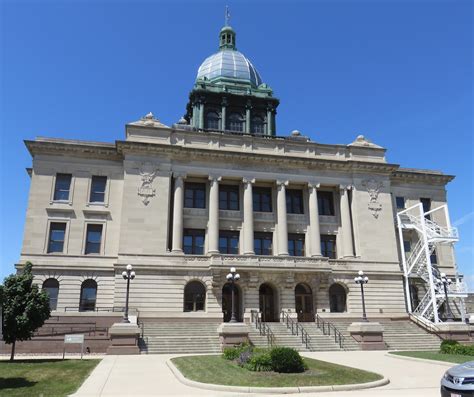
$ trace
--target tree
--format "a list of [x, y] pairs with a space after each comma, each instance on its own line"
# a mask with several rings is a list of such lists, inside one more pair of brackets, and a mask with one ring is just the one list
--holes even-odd
[[12, 344], [10, 361], [14, 359], [16, 341], [30, 340], [34, 333], [50, 316], [49, 297], [47, 292], [40, 290], [37, 285], [33, 284], [32, 264], [27, 262], [22, 272], [8, 276], [4, 281], [4, 285], [0, 285], [0, 303], [2, 307], [3, 315], [3, 322], [2, 327], [4, 340], [6, 344]]

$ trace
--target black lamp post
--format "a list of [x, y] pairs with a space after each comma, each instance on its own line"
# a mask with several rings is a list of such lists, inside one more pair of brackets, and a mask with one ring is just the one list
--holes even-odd
[[452, 281], [450, 278], [447, 278], [445, 273], [441, 273], [441, 277], [438, 281], [439, 283], [443, 285], [445, 295], [446, 307], [446, 321], [448, 322], [452, 322], [454, 321], [454, 317], [451, 310], [449, 303], [448, 296], [448, 286], [451, 285]]
[[369, 279], [366, 275], [365, 277], [364, 274], [362, 270], [358, 271], [358, 276], [354, 278], [354, 280], [356, 284], [360, 284], [361, 288], [362, 306], [363, 310], [362, 321], [368, 321], [366, 314], [365, 303], [364, 289], [363, 285], [368, 283]]
[[236, 282], [240, 279], [240, 275], [236, 272], [236, 267], [231, 267], [230, 272], [226, 277], [229, 282], [231, 282], [231, 316], [230, 323], [235, 323], [237, 322], [235, 310], [235, 282]]
[[136, 277], [135, 271], [132, 270], [132, 264], [131, 266], [130, 264], [126, 266], [126, 271], [122, 271], [122, 276], [127, 282], [126, 297], [126, 301], [124, 315], [122, 322], [125, 323], [130, 323], [128, 316], [129, 295], [130, 284], [130, 280], [132, 280]]

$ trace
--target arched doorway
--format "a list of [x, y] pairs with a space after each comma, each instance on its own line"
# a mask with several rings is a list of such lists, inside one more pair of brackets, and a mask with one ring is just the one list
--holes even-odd
[[346, 312], [346, 292], [345, 288], [341, 285], [336, 283], [337, 284], [332, 284], [329, 290], [330, 312]]
[[[226, 283], [222, 289], [222, 304], [223, 318], [224, 322], [229, 322], [231, 318], [232, 310], [232, 283]], [[235, 309], [236, 317], [237, 321], [242, 322], [241, 297], [239, 286], [235, 285], [234, 295], [235, 303]]]
[[418, 286], [417, 288], [414, 284], [410, 284], [409, 289], [411, 302], [411, 306], [412, 312], [415, 311], [419, 304], [420, 303], [418, 293]]
[[299, 283], [295, 288], [295, 309], [297, 314], [298, 322], [313, 322], [315, 319], [313, 308], [313, 297], [311, 288], [307, 284]]
[[184, 303], [183, 312], [192, 312], [203, 311], [205, 310], [206, 292], [206, 288], [201, 282], [197, 281], [192, 281], [185, 285], [184, 292]]
[[278, 308], [276, 301], [277, 296], [274, 289], [269, 284], [265, 283], [260, 286], [259, 291], [259, 306], [263, 322], [274, 322], [279, 321]]

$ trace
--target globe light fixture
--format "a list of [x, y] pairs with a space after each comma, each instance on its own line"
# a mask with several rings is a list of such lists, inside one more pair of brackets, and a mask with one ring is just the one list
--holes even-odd
[[126, 270], [122, 272], [122, 276], [124, 280], [127, 280], [126, 297], [125, 309], [123, 318], [122, 322], [125, 323], [130, 323], [128, 316], [129, 294], [130, 285], [130, 281], [134, 279], [136, 275], [131, 264], [126, 265]]
[[436, 279], [436, 281], [439, 285], [443, 285], [445, 295], [446, 309], [446, 321], [448, 322], [452, 322], [454, 321], [454, 317], [449, 304], [448, 295], [448, 289], [452, 282], [452, 280], [451, 279], [447, 277], [445, 273], [441, 273], [440, 275], [440, 279]]
[[236, 282], [240, 279], [240, 275], [236, 272], [236, 268], [232, 267], [229, 274], [227, 274], [226, 278], [231, 284], [231, 316], [230, 323], [235, 323], [237, 322], [235, 310], [235, 282]]
[[365, 305], [364, 286], [364, 285], [368, 283], [369, 279], [364, 273], [361, 269], [358, 273], [358, 276], [355, 277], [354, 280], [356, 284], [360, 284], [361, 289], [362, 307], [363, 310], [362, 321], [368, 321], [366, 313]]

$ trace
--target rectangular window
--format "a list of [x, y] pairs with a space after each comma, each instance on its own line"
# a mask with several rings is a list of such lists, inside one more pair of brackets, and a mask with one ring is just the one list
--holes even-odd
[[206, 198], [205, 200], [206, 192], [206, 185], [203, 183], [185, 183], [185, 202], [184, 206], [187, 208], [206, 208]]
[[335, 215], [334, 208], [334, 197], [333, 192], [325, 191], [319, 191], [317, 192], [318, 202], [318, 207], [319, 215], [329, 216], [333, 216]]
[[303, 214], [304, 212], [303, 201], [303, 194], [302, 190], [291, 189], [287, 189], [289, 190], [286, 190], [286, 197], [287, 213], [296, 214]]
[[222, 254], [233, 254], [235, 255], [239, 253], [239, 231], [220, 231], [219, 236], [219, 252]]
[[219, 209], [224, 210], [232, 210], [239, 211], [239, 186], [233, 185], [219, 185]]
[[70, 191], [72, 176], [71, 174], [67, 174], [58, 173], [56, 176], [54, 195], [53, 200], [58, 201], [68, 201], [69, 199]]
[[288, 251], [290, 256], [304, 256], [305, 254], [305, 238], [304, 234], [289, 234], [288, 239]]
[[405, 240], [403, 241], [404, 247], [404, 251], [408, 253], [409, 252], [411, 252], [411, 242], [409, 240]]
[[256, 255], [272, 255], [272, 233], [265, 233], [259, 232], [254, 234], [254, 250]]
[[336, 236], [334, 235], [321, 235], [321, 247], [322, 255], [323, 257], [327, 257], [331, 259], [336, 259]]
[[436, 251], [434, 250], [431, 255], [430, 258], [431, 265], [432, 264], [438, 264], [437, 255]]
[[105, 193], [107, 181], [107, 177], [105, 176], [92, 176], [89, 202], [92, 203], [104, 203], [105, 201]]
[[253, 190], [253, 210], [256, 212], [272, 212], [272, 188], [255, 187]]
[[[429, 198], [420, 198], [420, 202], [422, 203], [423, 211], [425, 213], [431, 210], [431, 199]], [[429, 215], [425, 215], [425, 218], [431, 220], [431, 214], [427, 214]]]
[[85, 254], [100, 254], [101, 250], [102, 233], [103, 225], [99, 224], [88, 224], [86, 232], [86, 239]]
[[396, 199], [396, 208], [401, 210], [404, 209], [405, 209], [405, 198], [401, 196], [397, 196]]
[[204, 247], [205, 231], [200, 229], [184, 229], [183, 244], [184, 254], [204, 255]]
[[64, 249], [65, 234], [66, 228], [66, 223], [62, 222], [51, 222], [50, 225], [48, 248], [47, 252], [52, 253], [57, 252], [62, 253]]

